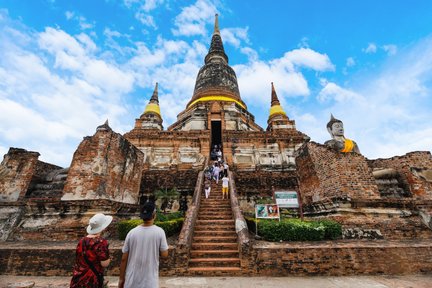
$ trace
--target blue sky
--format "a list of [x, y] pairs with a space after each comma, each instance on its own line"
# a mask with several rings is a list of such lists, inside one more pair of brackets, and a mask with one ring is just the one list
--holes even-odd
[[259, 125], [265, 128], [270, 106], [270, 82], [274, 82], [279, 97], [288, 116], [296, 121], [297, 128], [319, 144], [330, 138], [325, 127], [331, 113], [345, 122], [345, 136], [356, 141], [367, 158], [384, 158], [419, 150], [432, 150], [432, 1], [247, 1], [115, 0], [71, 1], [42, 0], [24, 1], [0, 0], [0, 154], [4, 155], [11, 146], [41, 152], [40, 160], [67, 167], [82, 137], [94, 134], [96, 127], [108, 119], [115, 132], [124, 133], [132, 129], [152, 94], [155, 82], [159, 82], [160, 105], [165, 128], [174, 122], [192, 96], [196, 76], [208, 50], [214, 22], [214, 14], [218, 12], [222, 36], [230, 64], [237, 74], [241, 96]]

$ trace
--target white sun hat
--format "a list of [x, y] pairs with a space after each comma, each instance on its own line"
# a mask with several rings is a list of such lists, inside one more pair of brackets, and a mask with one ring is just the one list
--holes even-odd
[[98, 213], [93, 216], [89, 221], [89, 225], [87, 227], [87, 233], [90, 234], [96, 234], [101, 232], [112, 222], [113, 218], [112, 216], [107, 216], [101, 213]]

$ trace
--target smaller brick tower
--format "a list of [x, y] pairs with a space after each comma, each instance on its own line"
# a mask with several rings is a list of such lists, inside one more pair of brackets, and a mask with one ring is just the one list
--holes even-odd
[[139, 119], [136, 119], [135, 128], [140, 129], [150, 129], [163, 130], [162, 122], [163, 122], [160, 110], [158, 96], [158, 83], [156, 83], [155, 88], [153, 94], [148, 103], [143, 114], [141, 115]]
[[289, 119], [281, 105], [274, 87], [273, 81], [271, 84], [272, 88], [271, 97], [271, 105], [269, 117], [267, 123], [268, 123], [267, 130], [268, 131], [272, 131], [280, 129], [286, 129], [290, 128], [295, 129], [295, 125], [294, 121], [289, 120]]

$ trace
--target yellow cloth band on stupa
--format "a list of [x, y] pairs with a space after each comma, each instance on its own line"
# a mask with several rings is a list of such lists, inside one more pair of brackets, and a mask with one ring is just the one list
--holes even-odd
[[246, 109], [245, 105], [240, 102], [230, 97], [224, 96], [203, 96], [205, 97], [200, 97], [200, 98], [194, 101], [189, 105], [188, 104], [188, 108], [195, 104], [199, 102], [218, 101], [234, 102], [236, 103], [244, 109]]
[[144, 114], [148, 112], [152, 112], [158, 114], [160, 116], [161, 116], [160, 109], [159, 105], [153, 103], [149, 103], [146, 107], [144, 113]]
[[344, 149], [340, 151], [342, 152], [346, 152], [345, 153], [349, 152], [353, 152], [352, 151], [354, 147], [354, 143], [353, 141], [349, 139], [345, 139], [345, 142]]
[[283, 109], [280, 105], [275, 105], [270, 108], [270, 113], [269, 117], [270, 117], [275, 114], [279, 114], [286, 115], [285, 111]]

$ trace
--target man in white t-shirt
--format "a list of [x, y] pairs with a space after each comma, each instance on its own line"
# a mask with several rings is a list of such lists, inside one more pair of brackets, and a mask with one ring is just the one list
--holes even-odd
[[226, 176], [225, 175], [222, 179], [222, 199], [225, 199], [225, 196], [227, 200], [228, 198], [228, 192], [229, 182], [229, 178]]
[[220, 173], [220, 169], [218, 164], [215, 164], [215, 167], [213, 169], [213, 176], [217, 184], [218, 184]]
[[122, 251], [123, 253], [120, 268], [120, 274], [118, 288], [133, 288], [137, 287], [144, 288], [155, 288], [159, 287], [159, 256], [164, 257], [168, 257], [168, 246], [164, 230], [153, 224], [156, 214], [155, 206], [153, 202], [146, 202], [141, 209], [140, 216], [144, 223], [134, 228], [127, 234]]

